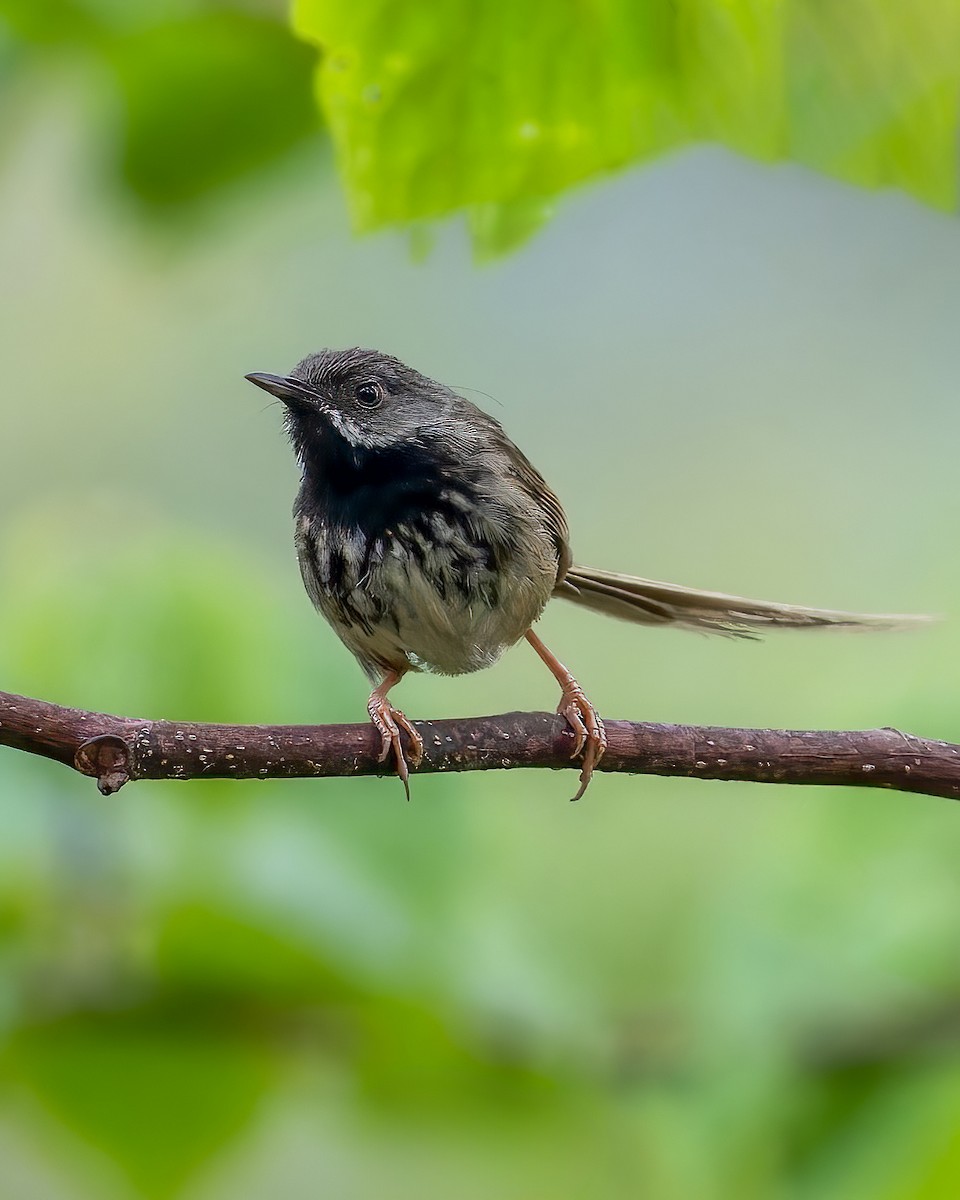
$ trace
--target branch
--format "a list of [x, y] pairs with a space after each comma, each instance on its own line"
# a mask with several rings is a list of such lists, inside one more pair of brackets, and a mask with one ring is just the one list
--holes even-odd
[[[137, 779], [270, 778], [365, 776], [387, 773], [377, 757], [381, 741], [371, 725], [289, 726], [238, 726], [142, 720], [79, 710], [0, 691], [0, 744], [59, 761], [95, 779], [105, 796]], [[960, 797], [960, 746], [924, 739], [889, 728], [865, 731], [795, 731], [736, 729], [607, 721], [608, 749], [598, 769], [603, 771], [770, 783], [866, 786], [954, 798]], [[426, 747], [419, 774], [514, 768], [573, 768], [571, 732], [561, 717], [540, 713], [511, 713], [497, 716], [416, 722]]]

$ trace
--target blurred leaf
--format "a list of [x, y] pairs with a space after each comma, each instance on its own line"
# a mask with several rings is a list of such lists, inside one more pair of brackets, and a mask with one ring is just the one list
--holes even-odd
[[188, 993], [192, 1004], [199, 1005], [202, 1000], [244, 1005], [271, 1004], [294, 1006], [310, 1003], [340, 1003], [357, 993], [355, 984], [347, 981], [321, 957], [315, 944], [298, 940], [292, 928], [284, 930], [283, 937], [264, 923], [260, 927], [231, 913], [196, 904], [182, 904], [165, 916], [159, 931], [156, 952], [157, 978], [167, 991]]
[[501, 204], [493, 203], [474, 206], [468, 216], [469, 226], [474, 243], [481, 255], [493, 256], [513, 250], [524, 242], [548, 222], [553, 212], [553, 205], [536, 197]]
[[356, 1065], [357, 1081], [365, 1100], [376, 1108], [392, 1109], [411, 1117], [424, 1109], [439, 1110], [452, 1115], [458, 1106], [489, 1107], [491, 1114], [563, 1101], [557, 1078], [535, 1061], [524, 1030], [505, 1026], [485, 1031], [484, 1037], [439, 1014], [434, 1006], [399, 997], [379, 996], [357, 1009], [360, 1025]]
[[99, 33], [101, 26], [89, 9], [81, 0], [0, 0], [0, 23], [5, 23], [12, 33], [22, 40], [39, 45], [58, 45], [87, 40]]
[[960, 6], [949, 0], [917, 5], [905, 0], [860, 0], [836, 6], [812, 0], [608, 0], [600, 4], [470, 3], [466, 0], [439, 0], [431, 5], [374, 0], [294, 0], [294, 25], [301, 36], [323, 48], [317, 92], [334, 136], [355, 222], [360, 230], [483, 206], [472, 228], [480, 252], [509, 249], [538, 227], [537, 207], [545, 198], [587, 178], [687, 143], [713, 139], [763, 160], [792, 158], [862, 186], [895, 185], [944, 208], [956, 206], [958, 99], [960, 95]]
[[256, 168], [281, 154], [314, 130], [318, 124], [309, 99], [310, 54], [274, 21], [224, 10], [202, 14], [131, 33], [112, 42], [109, 51], [120, 87], [125, 111], [122, 168], [127, 183], [141, 199], [155, 206], [182, 203]]
[[[823, 1139], [798, 1173], [793, 1194], [801, 1200], [817, 1200], [824, 1196], [862, 1197], [866, 1200], [946, 1200], [957, 1195], [960, 1188], [960, 1143], [956, 1117], [960, 1093], [960, 1075], [954, 1055], [946, 1061], [888, 1063], [869, 1072], [854, 1071], [854, 1091], [839, 1086], [835, 1076], [824, 1090], [823, 1102], [831, 1111], [823, 1128]], [[844, 1099], [855, 1099], [844, 1111]]]
[[22, 54], [21, 46], [9, 35], [0, 19], [0, 87], [5, 89], [13, 78], [18, 67]]
[[135, 6], [107, 0], [0, 0], [0, 34], [6, 29], [12, 50], [22, 46], [35, 56], [67, 49], [87, 55], [110, 70], [119, 89], [122, 112], [118, 152], [120, 173], [137, 198], [156, 210], [184, 204], [244, 175], [258, 171], [317, 130], [318, 122], [310, 85], [313, 54], [290, 34], [278, 5], [190, 0], [139, 0]]
[[222, 1035], [217, 1029], [190, 1025], [183, 1020], [152, 1023], [148, 1016], [111, 1014], [82, 1016], [22, 1031], [13, 1041], [6, 1060], [9, 1070], [32, 1090], [59, 1120], [118, 1164], [145, 1196], [162, 1197], [174, 1193], [193, 1172], [248, 1123], [271, 1078], [268, 1058], [251, 1041]]
[[[186, 719], [231, 721], [282, 720], [289, 711], [300, 652], [287, 621], [277, 618], [296, 597], [274, 594], [265, 571], [225, 545], [212, 546], [200, 534], [179, 532], [142, 516], [126, 536], [116, 529], [116, 511], [109, 502], [77, 503], [67, 523], [61, 505], [35, 510], [8, 529], [9, 541], [0, 566], [6, 585], [0, 596], [0, 667], [8, 687], [80, 706]], [[320, 717], [325, 703], [338, 712], [337, 688], [331, 680], [309, 700]]]
[[850, 0], [840, 5], [808, 0], [796, 0], [786, 8], [786, 113], [787, 153], [801, 162], [854, 183], [871, 186], [898, 185], [931, 204], [952, 210], [957, 204], [957, 137], [960, 96], [960, 7], [952, 0], [926, 0], [922, 5], [905, 0]]

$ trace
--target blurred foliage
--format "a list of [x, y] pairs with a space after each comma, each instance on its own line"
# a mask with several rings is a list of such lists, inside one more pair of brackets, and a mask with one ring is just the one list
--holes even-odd
[[[889, 795], [779, 791], [611, 778], [587, 806], [565, 805], [565, 782], [545, 773], [419, 780], [409, 807], [392, 780], [139, 784], [108, 800], [59, 765], [0, 749], [0, 1197], [85, 1200], [454, 1196], [467, 1200], [643, 1196], [645, 1200], [952, 1200], [960, 1188], [960, 874], [960, 826], [947, 803]], [[940, 206], [953, 205], [958, 17], [953, 3], [607, 2], [567, 5], [299, 1], [297, 30], [325, 48], [319, 86], [359, 225], [410, 221], [425, 252], [433, 218], [463, 207], [480, 250], [507, 250], [542, 225], [556, 192], [597, 173], [705, 137], [768, 161], [789, 157], [860, 184], [897, 184]], [[267, 259], [243, 259], [175, 292], [180, 325], [153, 303], [155, 263], [100, 264], [101, 242], [72, 258], [43, 205], [17, 264], [50, 268], [37, 331], [9, 385], [44, 402], [37, 447], [67, 441], [79, 473], [23, 461], [0, 543], [0, 680], [2, 687], [95, 709], [227, 721], [343, 720], [363, 711], [364, 680], [316, 622], [290, 571], [281, 585], [246, 522], [203, 535], [202, 502], [176, 528], [148, 517], [134, 466], [110, 503], [87, 501], [81, 487], [116, 470], [125, 437], [179, 469], [208, 475], [210, 511], [243, 436], [259, 450], [263, 426], [242, 425], [233, 407], [158, 411], [157, 376], [202, 394], [235, 351], [226, 326], [248, 327], [222, 299], [249, 278], [295, 329], [377, 325], [371, 290], [420, 319], [409, 278], [297, 244], [304, 276], [269, 275]], [[288, 32], [285, 5], [264, 0], [0, 0], [0, 80], [4, 133], [63, 63], [89, 118], [118, 133], [111, 167], [150, 212], [175, 211], [275, 162], [317, 127], [310, 85], [317, 53]], [[872, 676], [891, 721], [949, 735], [955, 686], [931, 656], [957, 657], [954, 630], [926, 652], [906, 646]], [[687, 432], [650, 436], [651, 409], [675, 403], [672, 378], [652, 407], [632, 404], [639, 383], [633, 342], [625, 336], [621, 366], [605, 361], [626, 413], [617, 430], [644, 471], [668, 451], [699, 472]], [[708, 354], [699, 385], [711, 454], [722, 459], [750, 420], [719, 401]], [[794, 554], [804, 501], [798, 488], [789, 539], [756, 521], [724, 555], [740, 565]], [[809, 689], [835, 720], [859, 719], [855, 701], [804, 670], [804, 646], [776, 692]], [[546, 428], [581, 429], [582, 397], [568, 422], [538, 367], [529, 382]], [[707, 688], [696, 649], [667, 652], [685, 705]], [[512, 275], [490, 303], [529, 349], [530, 331]], [[836, 470], [857, 490], [873, 444], [847, 462], [835, 431]], [[550, 327], [535, 346], [563, 337], [592, 355], [597, 328]], [[757, 686], [748, 666], [718, 684], [731, 706]], [[335, 300], [360, 295], [341, 323], [314, 302], [318, 279]], [[913, 571], [944, 546], [936, 524], [928, 544], [909, 528]], [[91, 271], [116, 305], [76, 312]], [[598, 325], [635, 299], [612, 286], [593, 316]], [[566, 288], [566, 259], [541, 267], [543, 289]], [[682, 479], [693, 504], [716, 508], [718, 491]], [[852, 296], [896, 289], [878, 267]], [[438, 276], [441, 305], [466, 284], [453, 272]], [[907, 421], [894, 408], [883, 433], [899, 446]], [[451, 320], [486, 329], [473, 310], [450, 303]], [[594, 477], [571, 469], [566, 482], [585, 499]], [[627, 477], [614, 509], [622, 517], [638, 483]], [[900, 453], [876, 461], [886, 480], [901, 469]], [[661, 491], [667, 511], [681, 488], [673, 479]], [[270, 354], [290, 347], [271, 325]], [[224, 356], [201, 372], [213, 340]], [[430, 339], [450, 329], [423, 319]]]
[[[834, 1196], [880, 1200], [953, 1196], [960, 1172], [953, 1133], [960, 1085], [960, 963], [953, 952], [960, 900], [952, 813], [871, 797], [871, 826], [836, 806], [836, 794], [774, 813], [780, 850], [768, 853], [759, 811], [749, 814], [753, 838], [695, 840], [675, 804], [661, 809], [647, 780], [645, 805], [561, 809], [578, 819], [556, 824], [557, 779], [544, 780], [547, 807], [508, 829], [519, 867], [593, 853], [576, 830], [608, 813], [626, 841], [654, 838], [672, 870], [614, 871], [601, 887], [636, 932], [620, 942], [632, 961], [619, 979], [605, 968], [597, 899], [570, 885], [534, 901], [501, 852], [493, 879], [480, 866], [491, 832], [457, 796], [475, 780], [421, 780], [410, 808], [387, 781], [142, 784], [106, 801], [60, 767], [5, 751], [0, 810], [0, 1087], [8, 1126], [25, 1131], [51, 1162], [70, 1163], [81, 1151], [121, 1172], [121, 1181], [68, 1195], [187, 1196], [236, 1145], [249, 1148], [292, 1104], [320, 1158], [291, 1164], [292, 1179], [334, 1169], [333, 1195], [445, 1195], [454, 1179], [462, 1196], [643, 1196], [659, 1200]], [[328, 667], [321, 688], [303, 658], [294, 611], [303, 597], [274, 587], [248, 557], [141, 518], [128, 534], [77, 538], [74, 531], [108, 528], [109, 508], [83, 503], [65, 526], [58, 505], [27, 511], [8, 530], [2, 557], [0, 672], [4, 685], [95, 707], [235, 720], [341, 715], [344, 695], [363, 687], [348, 664]], [[264, 1179], [226, 1176], [204, 1196], [315, 1195], [277, 1176], [282, 1139]], [[564, 942], [550, 935], [559, 912]]]
[[472, 229], [480, 252], [510, 249], [540, 224], [549, 199], [573, 183], [691, 142], [713, 140], [766, 161], [788, 158], [863, 186], [898, 186], [937, 206], [954, 209], [957, 199], [957, 134], [960, 109], [960, 8], [954, 0], [858, 0], [834, 5], [817, 0], [609, 0], [594, 4], [441, 0], [427, 5], [380, 0], [294, 0], [295, 28], [323, 49], [317, 84], [358, 229], [434, 217], [466, 207], [478, 211]]
[[[102, 71], [112, 84], [117, 103], [119, 136], [109, 158], [134, 197], [153, 211], [173, 211], [221, 186], [270, 165], [316, 131], [318, 122], [309, 94], [312, 54], [290, 35], [279, 3], [206, 0], [141, 0], [129, 4], [98, 0], [0, 0], [0, 44], [8, 45], [7, 80], [39, 59], [75, 54]], [[100, 122], [109, 111], [97, 113]]]
[[[522, 243], [548, 219], [554, 197], [575, 183], [693, 142], [714, 141], [767, 162], [790, 159], [858, 185], [900, 187], [934, 205], [952, 210], [957, 204], [957, 136], [960, 105], [960, 7], [952, 0], [865, 0], [835, 5], [808, 0], [609, 0], [596, 4], [447, 0], [424, 4], [377, 0], [292, 0], [293, 24], [301, 38], [322, 50], [316, 91], [337, 148], [341, 174], [357, 230], [394, 223], [412, 226], [416, 254], [427, 248], [421, 222], [464, 209], [479, 254], [504, 252]], [[77, 52], [107, 72], [119, 102], [121, 136], [113, 158], [132, 194], [154, 211], [179, 210], [213, 189], [271, 164], [316, 131], [310, 81], [315, 55], [289, 32], [280, 0], [0, 0], [0, 79], [28, 69], [34, 59]]]
[[316, 124], [303, 96], [304, 56], [281, 25], [243, 12], [209, 12], [116, 37], [107, 48], [124, 101], [125, 129], [122, 166], [125, 179], [138, 196], [154, 205], [190, 200], [211, 188], [251, 171], [272, 160], [313, 132]]
[[132, 1184], [145, 1196], [173, 1195], [212, 1154], [246, 1125], [268, 1085], [268, 1059], [260, 1047], [211, 1011], [203, 1021], [196, 1013], [150, 1007], [132, 1012], [82, 1013], [24, 1028], [9, 1043], [6, 1066], [25, 1081], [55, 1117], [126, 1170]]

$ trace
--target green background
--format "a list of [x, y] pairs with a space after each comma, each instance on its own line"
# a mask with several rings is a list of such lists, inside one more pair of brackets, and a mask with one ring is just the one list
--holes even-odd
[[[288, 516], [298, 477], [274, 406], [241, 378], [248, 370], [283, 372], [312, 348], [361, 344], [387, 349], [489, 406], [563, 496], [579, 561], [683, 583], [830, 607], [943, 613], [940, 626], [902, 636], [782, 635], [754, 644], [628, 627], [554, 604], [540, 629], [608, 717], [805, 728], [893, 726], [958, 741], [958, 515], [960, 226], [898, 191], [861, 191], [793, 164], [766, 165], [700, 144], [568, 192], [534, 239], [479, 268], [472, 260], [527, 236], [546, 213], [529, 195], [453, 196], [417, 211], [379, 211], [402, 229], [358, 239], [349, 150], [365, 135], [332, 121], [341, 172], [310, 95], [315, 53], [288, 33], [281, 4], [1, 3], [0, 18], [0, 685], [6, 690], [130, 715], [245, 722], [360, 721], [366, 681], [301, 591]], [[0, 750], [0, 1198], [70, 1200], [420, 1197], [940, 1200], [960, 1191], [960, 820], [950, 802], [905, 795], [599, 776], [582, 804], [567, 804], [574, 775], [537, 772], [414, 779], [411, 805], [395, 780], [137, 784], [108, 799], [61, 766]], [[460, 679], [407, 678], [397, 698], [413, 718], [553, 707], [554, 682], [522, 646], [491, 671]], [[438, 154], [413, 161], [426, 195], [451, 179], [446, 108], [435, 105]], [[469, 221], [408, 225], [475, 200]], [[444, 4], [432, 29], [442, 49], [457, 7]], [[834, 99], [814, 87], [828, 131]]]

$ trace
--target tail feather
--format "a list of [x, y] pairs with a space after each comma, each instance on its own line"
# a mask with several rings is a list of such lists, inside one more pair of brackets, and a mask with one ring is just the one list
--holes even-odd
[[676, 624], [684, 627], [748, 638], [771, 628], [850, 628], [895, 629], [927, 623], [931, 617], [905, 614], [865, 614], [805, 607], [777, 602], [759, 601], [722, 593], [705, 591], [574, 565], [556, 590], [557, 595], [588, 609], [641, 624]]

